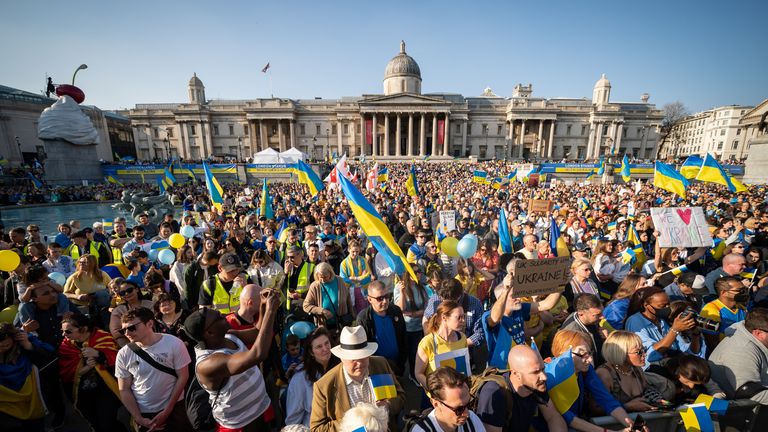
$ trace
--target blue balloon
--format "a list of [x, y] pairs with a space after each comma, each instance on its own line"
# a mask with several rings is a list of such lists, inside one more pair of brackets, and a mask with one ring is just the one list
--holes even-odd
[[158, 255], [158, 258], [160, 262], [167, 265], [172, 265], [175, 260], [175, 255], [173, 251], [169, 249], [164, 249], [166, 250], [161, 250]]
[[157, 249], [151, 249], [148, 255], [149, 255], [149, 260], [153, 262], [156, 261], [157, 261], [158, 257], [159, 250]]
[[476, 252], [478, 244], [477, 237], [471, 235], [467, 235], [458, 242], [456, 249], [457, 251], [462, 258], [468, 259], [472, 257]]
[[195, 233], [195, 228], [190, 225], [186, 225], [180, 229], [180, 234], [184, 237], [188, 239], [194, 237]]
[[300, 321], [293, 324], [289, 329], [291, 333], [295, 335], [300, 339], [304, 339], [313, 331], [314, 327], [310, 322]]
[[48, 275], [49, 279], [50, 279], [54, 281], [58, 284], [62, 286], [64, 286], [66, 279], [67, 279], [65, 275], [59, 272], [53, 272]]

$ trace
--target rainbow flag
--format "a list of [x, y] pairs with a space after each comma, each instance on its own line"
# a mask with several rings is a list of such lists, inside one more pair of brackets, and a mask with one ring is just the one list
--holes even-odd
[[729, 405], [729, 401], [724, 399], [716, 398], [712, 396], [701, 393], [697, 398], [694, 403], [697, 404], [703, 403], [707, 408], [710, 412], [715, 413], [719, 415], [723, 415], [727, 412]]
[[392, 399], [397, 397], [397, 390], [392, 375], [388, 374], [378, 374], [369, 376], [369, 381], [372, 389], [372, 393], [377, 401], [388, 399]]
[[545, 372], [547, 376], [547, 388], [550, 398], [560, 414], [562, 414], [568, 410], [578, 398], [580, 392], [572, 356], [572, 352], [570, 349], [545, 364]]
[[714, 432], [714, 425], [712, 421], [710, 413], [704, 403], [699, 404], [685, 405], [679, 408], [680, 415], [683, 420], [686, 432]]

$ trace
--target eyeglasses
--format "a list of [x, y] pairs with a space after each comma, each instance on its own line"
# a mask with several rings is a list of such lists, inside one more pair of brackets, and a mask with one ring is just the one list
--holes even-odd
[[128, 332], [135, 332], [139, 324], [144, 324], [144, 323], [140, 321], [136, 323], [120, 329], [118, 329], [118, 332], [122, 335], [124, 335]]
[[277, 241], [272, 240], [268, 240], [268, 241], [265, 242], [269, 244], [273, 244]]
[[643, 347], [641, 347], [633, 351], [628, 352], [628, 354], [634, 354], [632, 355], [642, 356], [646, 354], [647, 352], [647, 348]]
[[572, 354], [582, 359], [590, 358], [593, 357], [593, 353], [589, 351], [584, 351], [586, 352], [572, 352]]
[[745, 246], [738, 244], [740, 245], [735, 245], [731, 248], [734, 249], [743, 249], [744, 247]]
[[448, 405], [444, 402], [438, 399], [434, 399], [439, 402], [444, 406], [450, 410], [458, 417], [458, 416], [462, 416], [469, 408], [474, 402], [474, 397], [471, 397], [468, 403], [455, 408]]
[[118, 295], [122, 297], [124, 297], [128, 294], [130, 294], [134, 292], [135, 288], [131, 287], [124, 290], [118, 292]]
[[380, 303], [386, 301], [391, 301], [392, 297], [391, 293], [383, 296], [376, 297], [368, 295], [368, 298], [372, 300], [374, 300]]

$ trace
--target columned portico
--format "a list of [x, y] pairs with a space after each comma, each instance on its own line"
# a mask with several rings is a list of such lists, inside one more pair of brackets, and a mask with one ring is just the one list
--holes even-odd
[[[419, 155], [425, 155], [426, 151], [426, 115], [422, 112], [420, 122], [420, 130], [419, 151]], [[410, 153], [409, 156], [413, 156]]]
[[[389, 115], [385, 114], [384, 117], [384, 148], [381, 155], [384, 156], [388, 156], [390, 151], [390, 132]], [[399, 121], [398, 126], [399, 128]]]
[[[414, 120], [413, 118], [413, 114], [409, 114], [408, 130], [407, 149], [407, 155], [412, 157], [413, 153], [413, 125]], [[400, 146], [398, 142], [397, 152], [397, 156], [400, 156]]]
[[400, 154], [400, 147], [402, 140], [402, 125], [401, 114], [397, 112], [396, 117], [396, 124], [395, 139], [396, 155], [399, 156]]

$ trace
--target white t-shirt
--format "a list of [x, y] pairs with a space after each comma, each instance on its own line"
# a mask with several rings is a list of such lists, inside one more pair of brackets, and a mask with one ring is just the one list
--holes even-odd
[[[137, 402], [139, 409], [142, 413], [153, 413], [162, 411], [167, 405], [169, 396], [172, 392], [177, 379], [171, 375], [157, 369], [139, 357], [126, 345], [117, 353], [115, 368], [115, 377], [124, 379], [133, 378], [131, 389]], [[180, 339], [171, 335], [163, 334], [158, 342], [148, 347], [142, 347], [156, 362], [176, 370], [187, 367], [191, 360], [186, 347]], [[179, 396], [179, 400], [183, 399], [183, 394]]]
[[[469, 417], [466, 423], [457, 428], [457, 432], [468, 432], [472, 431], [477, 432], [485, 432], [484, 424], [474, 412], [469, 411]], [[417, 424], [411, 430], [411, 432], [445, 432], [439, 424], [435, 416], [435, 411], [433, 410], [428, 414], [428, 418], [434, 428], [434, 430], [428, 428], [424, 429]]]

